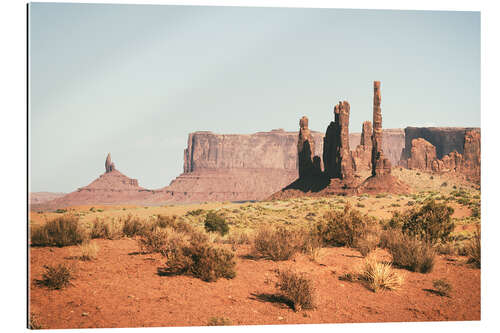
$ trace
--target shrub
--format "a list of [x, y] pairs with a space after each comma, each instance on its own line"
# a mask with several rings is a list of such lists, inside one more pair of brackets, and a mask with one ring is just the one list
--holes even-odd
[[372, 233], [363, 238], [360, 238], [357, 242], [356, 249], [360, 252], [363, 257], [365, 257], [371, 252], [376, 249], [380, 241], [379, 235]]
[[316, 261], [320, 258], [323, 245], [323, 243], [322, 239], [318, 235], [313, 232], [304, 232], [305, 236], [303, 239], [302, 249], [301, 249], [303, 253], [307, 254], [311, 259], [311, 260]]
[[431, 271], [434, 265], [436, 253], [432, 246], [428, 243], [422, 240], [403, 234], [401, 232], [394, 230], [389, 231], [385, 231], [381, 238], [381, 246], [388, 249], [392, 256], [394, 264], [414, 272], [427, 273]]
[[70, 215], [65, 215], [49, 221], [44, 226], [34, 227], [31, 230], [31, 244], [37, 246], [57, 246], [59, 247], [80, 244], [85, 237], [85, 231], [79, 226], [78, 217]]
[[282, 293], [284, 298], [290, 301], [293, 305], [295, 311], [300, 311], [303, 309], [313, 309], [315, 306], [314, 296], [315, 290], [311, 280], [307, 278], [304, 274], [299, 274], [290, 270], [278, 271], [277, 270], [278, 280], [276, 285]]
[[358, 240], [367, 236], [367, 234], [372, 233], [374, 228], [376, 227], [376, 223], [374, 219], [366, 215], [362, 215], [358, 210], [352, 209], [348, 203], [342, 211], [332, 211], [325, 214], [325, 220], [316, 224], [315, 231], [322, 239], [323, 243], [329, 245], [355, 247], [357, 244]]
[[232, 325], [232, 321], [229, 319], [225, 317], [211, 317], [208, 322], [207, 325], [208, 326], [228, 326]]
[[145, 233], [148, 227], [146, 224], [137, 217], [133, 217], [132, 215], [128, 215], [126, 219], [124, 220], [123, 229], [123, 234], [128, 237], [132, 237], [137, 235], [141, 235]]
[[367, 282], [369, 287], [375, 292], [382, 288], [390, 290], [395, 290], [401, 287], [404, 280], [404, 277], [400, 274], [392, 269], [391, 263], [384, 263], [376, 261], [374, 257], [367, 257], [364, 262], [361, 270], [359, 274], [359, 278]]
[[61, 264], [57, 266], [49, 266], [45, 265], [44, 267], [46, 270], [42, 277], [42, 280], [36, 280], [37, 284], [45, 286], [51, 289], [61, 289], [69, 285], [72, 276], [71, 272], [69, 268]]
[[301, 234], [297, 231], [293, 231], [280, 227], [273, 229], [267, 227], [259, 229], [254, 239], [254, 251], [262, 256], [262, 257], [277, 261], [288, 260], [303, 247], [303, 239]]
[[91, 238], [95, 238], [116, 239], [123, 237], [123, 225], [122, 221], [117, 220], [113, 219], [106, 221], [96, 218], [93, 223], [92, 229], [90, 234]]
[[28, 329], [37, 330], [37, 329], [41, 329], [43, 328], [41, 324], [39, 322], [38, 316], [33, 313], [30, 313], [30, 315], [28, 319]]
[[158, 215], [156, 222], [156, 226], [163, 228], [169, 227], [174, 228], [175, 228], [177, 223], [177, 216], [173, 215], [175, 216]]
[[57, 209], [56, 208], [55, 213], [63, 214], [67, 212], [67, 209]]
[[149, 253], [160, 253], [165, 247], [167, 243], [168, 239], [168, 230], [166, 229], [156, 228], [152, 230], [144, 233], [138, 240], [139, 246], [142, 252]]
[[215, 281], [221, 277], [229, 279], [234, 278], [236, 274], [235, 269], [234, 253], [223, 248], [214, 247], [208, 243], [202, 242], [187, 243], [177, 238], [173, 238], [161, 253], [167, 258], [166, 267], [166, 271], [173, 273], [180, 274], [185, 273], [201, 279], [208, 282]]
[[433, 280], [433, 284], [434, 290], [437, 294], [441, 296], [445, 296], [450, 297], [450, 294], [452, 290], [452, 287], [450, 283], [445, 279], [439, 279], [437, 280]]
[[204, 210], [202, 209], [195, 209], [197, 210], [192, 210], [187, 212], [186, 215], [189, 216], [198, 216], [204, 213]]
[[79, 246], [81, 254], [80, 257], [81, 260], [89, 261], [97, 258], [97, 253], [99, 249], [96, 243], [95, 242], [91, 242], [88, 240], [86, 240]]
[[413, 209], [401, 214], [393, 214], [393, 220], [397, 220], [396, 224], [401, 224], [403, 233], [416, 237], [431, 243], [435, 243], [439, 240], [445, 241], [454, 228], [454, 224], [451, 219], [454, 209], [443, 203], [436, 203], [435, 200], [429, 200], [419, 209]]
[[481, 264], [481, 234], [479, 228], [478, 229], [478, 230], [474, 232], [474, 235], [469, 244], [467, 248], [467, 253], [469, 257], [469, 258], [468, 262], [473, 264], [478, 268], [480, 268]]
[[441, 187], [447, 187], [448, 185], [448, 183], [447, 182], [443, 182], [441, 185]]
[[231, 232], [228, 237], [227, 241], [229, 244], [238, 245], [246, 244], [250, 244], [251, 242], [250, 238], [246, 232]]
[[228, 233], [229, 229], [229, 227], [227, 223], [224, 218], [218, 215], [214, 212], [210, 212], [206, 215], [204, 224], [206, 232], [216, 232], [223, 236]]

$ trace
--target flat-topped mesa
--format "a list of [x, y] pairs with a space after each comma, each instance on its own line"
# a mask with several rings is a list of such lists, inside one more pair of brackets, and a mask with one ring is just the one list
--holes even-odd
[[374, 88], [373, 111], [373, 123], [372, 146], [372, 175], [375, 176], [383, 175], [391, 173], [391, 164], [389, 160], [384, 157], [382, 149], [382, 123], [381, 104], [380, 81], [374, 81]]
[[349, 146], [349, 124], [350, 106], [348, 102], [344, 101], [334, 107], [334, 120], [328, 127], [324, 138], [323, 161], [326, 175], [331, 178], [347, 179], [353, 177], [354, 173], [353, 168], [352, 157]]
[[308, 119], [305, 115], [300, 119], [299, 124], [300, 128], [297, 147], [298, 153], [298, 159], [299, 179], [314, 174], [314, 168], [315, 170], [314, 161], [314, 139], [308, 127]]
[[113, 171], [114, 169], [115, 171], [115, 166], [111, 159], [110, 153], [108, 153], [105, 163], [105, 172], [108, 173]]

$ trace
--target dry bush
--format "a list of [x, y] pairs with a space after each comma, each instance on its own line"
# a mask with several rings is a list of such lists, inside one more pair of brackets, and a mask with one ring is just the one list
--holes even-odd
[[124, 224], [122, 220], [117, 220], [113, 219], [104, 221], [98, 218], [96, 218], [93, 223], [90, 235], [92, 239], [93, 238], [116, 239], [123, 237], [123, 224]]
[[359, 278], [367, 282], [369, 287], [375, 292], [383, 288], [390, 290], [395, 290], [400, 288], [405, 278], [400, 274], [392, 269], [392, 265], [389, 263], [378, 262], [374, 257], [367, 257], [364, 262], [359, 274]]
[[63, 215], [47, 222], [42, 226], [32, 228], [30, 237], [32, 246], [57, 246], [59, 247], [80, 244], [86, 236], [85, 231], [79, 224], [78, 217], [71, 215]]
[[388, 249], [393, 258], [393, 263], [414, 272], [427, 273], [433, 269], [436, 253], [432, 245], [424, 241], [404, 234], [397, 230], [390, 230], [384, 232], [381, 237], [381, 247]]
[[259, 229], [254, 239], [254, 252], [265, 258], [277, 261], [281, 261], [290, 259], [295, 254], [300, 251], [303, 245], [303, 236], [299, 231], [286, 229], [281, 227], [274, 229], [267, 227]]
[[137, 217], [133, 217], [132, 215], [128, 215], [125, 219], [123, 223], [123, 228], [122, 230], [124, 235], [128, 237], [132, 237], [138, 235], [142, 235], [150, 229], [152, 229], [151, 226], [146, 223]]
[[204, 225], [206, 231], [209, 232], [216, 232], [220, 234], [222, 236], [226, 235], [229, 231], [229, 227], [226, 221], [223, 217], [218, 215], [214, 212], [208, 212], [205, 218]]
[[292, 303], [295, 311], [300, 311], [303, 309], [313, 309], [315, 306], [315, 290], [312, 281], [303, 274], [299, 274], [290, 270], [282, 270], [284, 271], [277, 270], [278, 281], [276, 285], [282, 293], [283, 297]]
[[452, 290], [452, 287], [450, 283], [445, 279], [439, 279], [437, 280], [433, 280], [433, 282], [434, 292], [435, 292], [441, 296], [445, 296], [450, 297], [450, 294]]
[[33, 313], [30, 313], [30, 315], [28, 319], [28, 329], [36, 330], [41, 329], [43, 328], [41, 324], [39, 323], [39, 319], [37, 315]]
[[373, 232], [373, 229], [377, 227], [375, 219], [352, 208], [348, 202], [343, 211], [339, 211], [333, 210], [324, 215], [325, 220], [316, 224], [315, 231], [322, 239], [323, 243], [327, 245], [355, 247], [359, 239], [365, 238], [368, 234]]
[[360, 252], [363, 257], [365, 257], [370, 253], [376, 249], [380, 241], [380, 238], [378, 234], [374, 233], [369, 233], [371, 234], [368, 234], [363, 238], [358, 239], [355, 248]]
[[241, 231], [239, 232], [234, 231], [230, 232], [227, 238], [227, 242], [225, 243], [236, 245], [251, 244], [251, 240], [248, 234], [248, 233]]
[[160, 253], [165, 247], [168, 241], [169, 229], [156, 228], [152, 230], [144, 233], [138, 240], [139, 246], [142, 252], [147, 253]]
[[79, 245], [80, 252], [80, 256], [79, 257], [81, 260], [88, 261], [96, 259], [99, 248], [95, 242], [91, 242], [90, 240], [84, 240], [81, 245]]
[[207, 325], [208, 326], [228, 326], [232, 325], [232, 321], [228, 318], [224, 317], [211, 317], [208, 322]]
[[42, 277], [42, 280], [38, 280], [35, 282], [39, 285], [45, 286], [51, 289], [61, 289], [69, 285], [72, 278], [71, 270], [63, 264], [59, 264], [58, 266], [49, 266], [45, 265], [44, 267], [46, 270]]
[[471, 239], [466, 251], [469, 258], [468, 262], [473, 264], [478, 268], [482, 267], [481, 266], [481, 233], [479, 227], [478, 230], [474, 232], [473, 238]]
[[304, 235], [302, 248], [302, 252], [308, 255], [312, 261], [318, 261], [322, 254], [323, 242], [320, 236], [316, 234], [313, 232], [304, 232]]

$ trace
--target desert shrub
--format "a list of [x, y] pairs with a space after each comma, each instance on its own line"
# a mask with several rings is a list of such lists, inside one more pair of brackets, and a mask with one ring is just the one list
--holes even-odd
[[254, 251], [258, 254], [265, 258], [277, 261], [288, 260], [303, 247], [303, 238], [301, 232], [294, 230], [290, 230], [280, 227], [274, 229], [266, 227], [258, 230], [258, 231], [254, 239]]
[[123, 221], [113, 219], [104, 221], [98, 218], [96, 218], [93, 223], [90, 235], [92, 239], [93, 238], [116, 239], [123, 237]]
[[250, 244], [251, 242], [251, 240], [249, 236], [246, 232], [230, 232], [230, 233], [227, 239], [227, 243], [235, 245]]
[[430, 178], [430, 180], [433, 180], [434, 178], [435, 177], [431, 175]]
[[80, 244], [85, 237], [85, 231], [79, 224], [78, 217], [70, 215], [65, 215], [46, 222], [46, 225], [31, 228], [31, 244], [35, 246], [57, 246], [59, 247]]
[[80, 254], [80, 259], [86, 261], [88, 261], [93, 260], [97, 258], [97, 253], [99, 249], [96, 243], [89, 240], [84, 240], [80, 246], [79, 244]]
[[441, 187], [447, 187], [448, 185], [448, 183], [447, 182], [443, 182], [441, 185]]
[[317, 223], [315, 227], [315, 231], [322, 239], [323, 243], [327, 245], [355, 247], [359, 239], [366, 237], [367, 234], [372, 232], [376, 225], [376, 221], [367, 215], [363, 215], [358, 210], [352, 209], [348, 203], [342, 211], [331, 211], [325, 214], [325, 220]]
[[150, 231], [143, 233], [138, 240], [139, 246], [142, 252], [147, 253], [160, 253], [164, 249], [166, 245], [168, 240], [169, 230], [161, 228], [156, 228]]
[[481, 217], [481, 209], [480, 205], [476, 205], [472, 207], [471, 214], [472, 217], [479, 218]]
[[192, 210], [187, 212], [186, 215], [189, 216], [198, 216], [204, 213], [205, 211], [202, 209], [195, 209], [197, 210]]
[[380, 241], [379, 235], [375, 233], [370, 233], [365, 236], [365, 237], [358, 239], [357, 243], [355, 248], [360, 252], [363, 257], [365, 257], [371, 252], [376, 249]]
[[158, 215], [157, 218], [156, 222], [156, 226], [163, 228], [170, 227], [175, 228], [177, 223], [177, 216], [173, 215], [175, 216]]
[[208, 321], [207, 326], [228, 326], [232, 325], [232, 321], [228, 318], [224, 317], [211, 317]]
[[57, 265], [59, 266], [51, 266], [45, 265], [44, 267], [46, 270], [42, 277], [42, 280], [38, 280], [36, 281], [38, 285], [46, 286], [50, 289], [61, 289], [69, 285], [71, 278], [72, 280], [72, 275], [70, 269], [62, 264]]
[[229, 232], [229, 227], [227, 223], [224, 218], [218, 215], [214, 212], [208, 212], [205, 218], [204, 225], [206, 231], [209, 232], [216, 232], [223, 236]]
[[166, 265], [166, 271], [178, 274], [188, 274], [208, 282], [215, 281], [221, 277], [229, 279], [234, 278], [236, 274], [235, 267], [234, 253], [223, 248], [216, 247], [206, 242], [199, 242], [189, 243], [177, 238], [172, 238], [164, 248], [162, 254], [167, 258]]
[[321, 237], [312, 231], [308, 232], [304, 232], [304, 236], [303, 238], [301, 251], [306, 254], [312, 259], [310, 260], [316, 261], [320, 258], [323, 245], [323, 241], [322, 241]]
[[133, 217], [132, 215], [128, 215], [125, 219], [124, 221], [123, 228], [123, 234], [128, 237], [132, 237], [138, 235], [144, 234], [148, 228], [148, 225], [142, 221], [137, 217]]
[[438, 295], [450, 297], [450, 294], [452, 290], [452, 285], [445, 279], [436, 279], [438, 280], [433, 280], [433, 284], [434, 290]]
[[54, 212], [56, 213], [63, 214], [67, 212], [67, 209], [56, 209]]
[[473, 264], [478, 268], [480, 268], [481, 264], [481, 234], [479, 228], [474, 233], [473, 237], [470, 241], [467, 248], [466, 249], [467, 254], [469, 258], [468, 262]]
[[375, 292], [376, 292], [382, 288], [390, 290], [395, 290], [401, 287], [401, 286], [405, 278], [400, 274], [392, 269], [392, 265], [389, 263], [385, 263], [379, 262], [373, 257], [367, 257], [364, 262], [359, 274], [359, 279], [366, 281], [369, 287]]
[[389, 230], [382, 233], [380, 246], [386, 248], [387, 248], [393, 258], [393, 263], [414, 272], [427, 273], [431, 271], [434, 265], [436, 253], [431, 244], [428, 243], [420, 239], [404, 234], [397, 230]]
[[454, 224], [451, 219], [454, 209], [443, 203], [436, 203], [435, 200], [429, 200], [419, 209], [413, 209], [401, 214], [394, 213], [392, 220], [395, 225], [401, 225], [403, 233], [416, 237], [431, 243], [435, 243], [439, 240], [445, 241], [454, 228]]
[[303, 309], [313, 309], [315, 306], [315, 290], [312, 281], [303, 274], [299, 274], [290, 270], [282, 270], [284, 271], [277, 270], [278, 281], [276, 285], [282, 293], [283, 297], [292, 303], [295, 311], [300, 311]]
[[37, 329], [41, 329], [43, 328], [41, 324], [39, 322], [38, 316], [33, 313], [30, 313], [30, 315], [28, 319], [28, 329], [37, 330]]
[[365, 207], [365, 205], [361, 203], [358, 202], [356, 205], [356, 207], [363, 208]]

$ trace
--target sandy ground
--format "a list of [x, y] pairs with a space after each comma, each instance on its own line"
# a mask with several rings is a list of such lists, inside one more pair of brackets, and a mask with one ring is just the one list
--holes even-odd
[[[237, 276], [232, 280], [223, 279], [210, 283], [189, 276], [159, 276], [156, 270], [165, 263], [160, 255], [138, 254], [137, 240], [126, 238], [118, 240], [95, 240], [100, 248], [96, 261], [81, 261], [73, 257], [78, 253], [77, 246], [61, 248], [31, 248], [30, 253], [31, 274], [30, 283], [30, 312], [34, 314], [43, 328], [137, 327], [146, 326], [205, 326], [212, 317], [229, 319], [233, 325], [372, 322], [409, 321], [480, 320], [480, 270], [467, 266], [465, 257], [440, 256], [432, 272], [428, 274], [415, 273], [398, 269], [406, 278], [401, 290], [373, 292], [359, 282], [339, 281], [339, 276], [354, 269], [363, 260], [357, 251], [345, 248], [325, 248], [321, 257], [315, 262], [301, 254], [289, 261], [277, 262], [247, 258], [250, 247], [244, 244], [237, 249]], [[313, 279], [316, 288], [317, 309], [296, 312], [286, 304], [276, 300], [275, 269], [286, 267], [306, 273]], [[71, 286], [62, 290], [51, 290], [36, 285], [35, 280], [40, 279], [44, 271], [43, 265], [65, 263], [73, 268], [75, 277]], [[432, 280], [446, 278], [454, 288], [450, 297], [441, 297], [432, 292]], [[390, 259], [390, 255], [381, 249], [375, 253], [382, 259]]]

